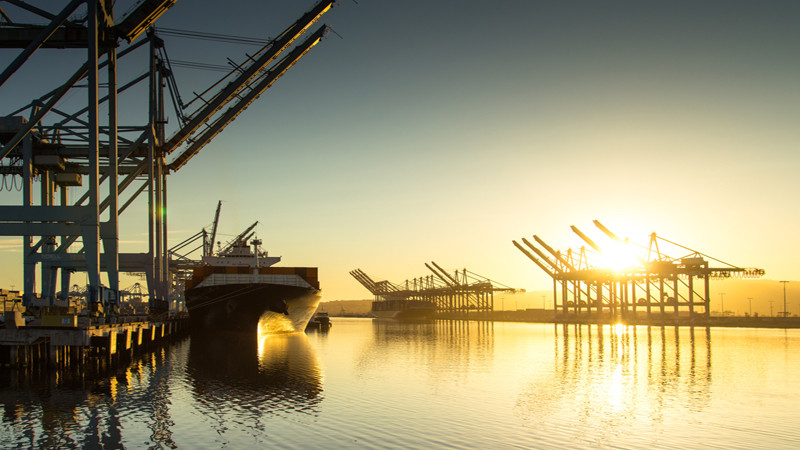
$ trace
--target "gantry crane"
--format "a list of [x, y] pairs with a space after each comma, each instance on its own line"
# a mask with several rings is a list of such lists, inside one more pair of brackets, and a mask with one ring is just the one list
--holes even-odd
[[[537, 246], [525, 238], [520, 239], [525, 246], [513, 240], [513, 245], [517, 248], [553, 279], [553, 305], [558, 317], [564, 320], [605, 320], [621, 318], [632, 321], [665, 319], [674, 320], [691, 320], [708, 318], [710, 313], [710, 279], [735, 277], [756, 278], [764, 275], [764, 269], [737, 267], [651, 233], [648, 246], [642, 246], [646, 256], [633, 251], [628, 240], [621, 239], [596, 219], [594, 225], [615, 244], [622, 245], [632, 257], [628, 267], [611, 268], [600, 263], [605, 249], [574, 226], [570, 227], [594, 252], [582, 247], [578, 259], [566, 258], [538, 237], [534, 236]], [[671, 256], [660, 250], [660, 243], [689, 253], [679, 256]], [[708, 260], [714, 260], [719, 266], [713, 268]], [[576, 254], [570, 248], [568, 255]]]
[[430, 301], [435, 305], [438, 312], [466, 314], [471, 311], [478, 312], [485, 312], [492, 311], [494, 307], [494, 292], [517, 292], [518, 290], [501, 284], [464, 269], [455, 271], [452, 275], [435, 262], [431, 260], [431, 264], [424, 264], [434, 275], [422, 277], [417, 277], [400, 284], [396, 284], [385, 280], [375, 281], [360, 269], [355, 269], [349, 273], [375, 296], [375, 301], [416, 300]]
[[[300, 43], [294, 44], [334, 5], [332, 0], [321, 1], [244, 63], [236, 65], [197, 100], [203, 105], [191, 113], [183, 102], [173, 100], [180, 127], [167, 139], [164, 86], [175, 96], [177, 88], [162, 39], [151, 26], [176, 0], [145, 0], [115, 24], [111, 0], [71, 0], [60, 13], [49, 13], [19, 0], [10, 4], [49, 21], [47, 26], [24, 25], [13, 21], [6, 10], [0, 19], [0, 47], [24, 49], [0, 74], [0, 88], [37, 50], [45, 48], [86, 48], [88, 58], [62, 85], [0, 119], [0, 145], [1, 177], [22, 177], [22, 205], [0, 206], [0, 236], [23, 236], [23, 268], [24, 300], [26, 306], [56, 305], [56, 277], [60, 270], [62, 297], [66, 297], [72, 271], [87, 271], [89, 284], [87, 297], [97, 312], [119, 304], [119, 271], [145, 273], [152, 312], [166, 309], [169, 292], [169, 248], [167, 244], [167, 174], [179, 170], [304, 55], [322, 38], [328, 28], [323, 24]], [[148, 250], [140, 253], [120, 253], [118, 217], [144, 192], [148, 200]], [[144, 108], [147, 112], [146, 125], [118, 125], [118, 95], [145, 82], [149, 86]], [[117, 60], [139, 50], [148, 52], [146, 73], [119, 85], [117, 79]], [[72, 112], [62, 110], [58, 103], [85, 78], [88, 90], [87, 106]], [[35, 202], [32, 195], [35, 176], [41, 181], [41, 202]], [[108, 74], [107, 92], [101, 97], [99, 77], [101, 70]], [[88, 12], [86, 20], [69, 20], [84, 3]], [[67, 190], [83, 189], [80, 199], [70, 202]], [[101, 126], [100, 105], [108, 105], [108, 117]], [[107, 272], [109, 288], [100, 284], [100, 271]], [[41, 268], [41, 287], [36, 291], [36, 268]], [[56, 203], [55, 190], [61, 190], [60, 204]], [[100, 188], [104, 182], [109, 193], [102, 195]], [[127, 191], [127, 201], [119, 197]]]

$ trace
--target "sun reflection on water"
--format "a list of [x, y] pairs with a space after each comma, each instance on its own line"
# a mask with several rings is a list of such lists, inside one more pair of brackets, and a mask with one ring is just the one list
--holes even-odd
[[614, 412], [618, 412], [622, 410], [624, 406], [623, 377], [623, 366], [621, 363], [616, 365], [608, 378], [607, 400], [609, 408]]
[[261, 337], [276, 334], [295, 332], [295, 326], [289, 317], [283, 314], [270, 311], [266, 311], [260, 318], [258, 326], [258, 331], [259, 341], [261, 341]]
[[674, 405], [674, 398], [683, 400], [682, 406], [695, 411], [707, 408], [711, 385], [711, 360], [710, 331], [698, 332], [693, 329], [638, 327], [618, 323], [611, 325], [565, 325], [556, 327], [556, 333], [553, 371], [550, 376], [532, 383], [518, 399], [518, 413], [525, 419], [541, 425], [561, 420], [571, 422], [581, 438], [601, 446], [614, 439], [634, 422], [640, 419], [657, 427], [663, 426]]

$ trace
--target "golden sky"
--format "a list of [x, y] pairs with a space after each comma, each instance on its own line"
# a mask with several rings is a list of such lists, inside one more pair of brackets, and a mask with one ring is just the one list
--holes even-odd
[[[338, 35], [330, 35], [169, 181], [170, 240], [175, 244], [211, 223], [217, 200], [224, 200], [220, 232], [233, 236], [256, 220], [265, 247], [286, 265], [318, 266], [325, 300], [367, 298], [370, 294], [347, 273], [357, 267], [376, 277], [398, 282], [429, 273], [423, 263], [433, 260], [449, 270], [465, 268], [511, 286], [532, 290], [549, 289], [551, 280], [513, 246], [511, 240], [538, 234], [556, 249], [583, 245], [570, 224], [598, 237], [591, 220], [598, 219], [619, 235], [644, 244], [652, 232], [736, 265], [765, 268], [769, 279], [798, 279], [800, 242], [795, 236], [800, 210], [794, 196], [800, 190], [797, 118], [800, 111], [799, 4], [795, 2], [485, 2], [341, 2], [326, 18]], [[279, 6], [237, 0], [223, 11], [180, 2], [160, 20], [162, 26], [250, 36], [276, 35], [314, 3], [307, 1]], [[226, 55], [238, 60], [249, 49], [166, 39], [171, 58], [225, 64]], [[12, 109], [51, 89], [67, 76], [56, 74], [53, 83], [14, 79], [0, 89], [4, 110]], [[18, 238], [0, 239], [0, 286], [22, 285]], [[125, 212], [121, 228], [124, 251], [142, 251], [145, 197]], [[184, 95], [201, 90], [219, 75], [182, 70], [175, 75]], [[18, 204], [20, 196], [0, 192], [2, 204]], [[17, 53], [2, 49], [0, 61], [10, 61]]]

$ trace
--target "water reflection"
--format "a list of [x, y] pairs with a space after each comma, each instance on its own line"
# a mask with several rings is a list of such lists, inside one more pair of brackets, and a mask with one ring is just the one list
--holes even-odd
[[518, 399], [517, 410], [526, 420], [543, 424], [562, 419], [579, 426], [598, 443], [602, 443], [616, 433], [622, 433], [635, 421], [647, 416], [649, 423], [664, 424], [665, 409], [676, 407], [674, 399], [680, 399], [680, 407], [693, 411], [701, 411], [709, 405], [712, 380], [711, 353], [711, 332], [709, 328], [576, 325], [555, 325], [553, 370], [544, 378], [530, 383]]
[[[110, 366], [103, 360], [88, 359], [84, 366], [74, 366], [64, 369], [39, 371], [3, 370], [0, 382], [0, 399], [3, 405], [4, 444], [36, 448], [121, 448], [125, 446], [122, 422], [132, 417], [151, 430], [150, 441], [160, 447], [175, 447], [171, 431], [172, 421], [169, 409], [171, 367], [165, 360], [164, 348], [143, 355], [128, 365]], [[185, 341], [173, 344], [179, 352]]]
[[796, 415], [797, 377], [800, 372], [800, 330], [653, 328], [447, 321], [409, 324], [342, 317], [328, 333], [237, 339], [210, 339], [199, 335], [148, 354], [130, 365], [97, 378], [69, 371], [0, 375], [0, 398], [3, 404], [0, 447], [44, 448], [315, 448], [646, 448], [683, 447], [800, 448], [792, 423]]
[[[322, 399], [322, 378], [320, 364], [304, 333], [271, 335], [224, 335], [214, 336], [192, 335], [187, 376], [192, 386], [192, 393], [204, 412], [215, 414], [222, 418], [223, 412], [235, 411], [238, 420], [257, 419], [266, 415], [290, 411], [313, 413]], [[220, 430], [226, 426], [220, 419]]]
[[364, 349], [359, 359], [359, 367], [363, 369], [385, 366], [387, 354], [396, 359], [404, 359], [406, 363], [430, 370], [431, 374], [442, 373], [466, 373], [474, 366], [489, 366], [494, 356], [494, 322], [448, 320], [426, 321], [400, 321], [388, 319], [373, 319], [372, 323], [373, 339]]
[[0, 370], [0, 395], [3, 411], [0, 439], [4, 447], [51, 448], [116, 448], [150, 446], [160, 448], [177, 448], [176, 432], [197, 426], [214, 429], [219, 437], [237, 423], [257, 428], [264, 416], [285, 413], [314, 413], [322, 399], [322, 381], [320, 365], [304, 334], [270, 336], [230, 335], [213, 337], [198, 335], [142, 355], [127, 365], [111, 367], [100, 361], [90, 361], [83, 367], [49, 371]]
[[403, 321], [388, 319], [372, 319], [374, 342], [384, 344], [397, 342], [426, 341], [436, 338], [436, 342], [445, 342], [448, 346], [461, 344], [476, 345], [489, 348], [494, 344], [494, 322], [451, 320], [427, 320]]

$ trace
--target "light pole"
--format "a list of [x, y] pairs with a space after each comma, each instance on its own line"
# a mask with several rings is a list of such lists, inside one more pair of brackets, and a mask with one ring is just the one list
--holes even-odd
[[721, 303], [721, 313], [723, 317], [725, 316], [724, 301], [724, 297], [725, 293], [720, 293]]
[[783, 317], [785, 318], [789, 317], [787, 307], [786, 285], [786, 284], [790, 281], [780, 281], [780, 283], [783, 283], [784, 299], [784, 306]]

